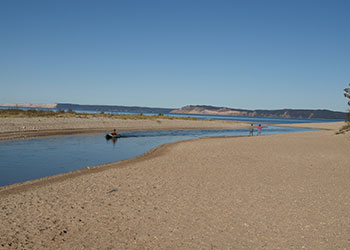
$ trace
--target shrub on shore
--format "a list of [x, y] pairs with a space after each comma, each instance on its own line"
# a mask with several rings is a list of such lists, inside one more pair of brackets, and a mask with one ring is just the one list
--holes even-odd
[[66, 113], [61, 111], [56, 112], [52, 111], [38, 110], [30, 110], [12, 109], [2, 109], [4, 110], [0, 110], [0, 117], [17, 117], [21, 118], [28, 117], [55, 117], [59, 116], [66, 115]]
[[350, 122], [347, 122], [346, 125], [345, 125], [340, 129], [339, 130], [336, 134], [343, 134], [350, 131]]

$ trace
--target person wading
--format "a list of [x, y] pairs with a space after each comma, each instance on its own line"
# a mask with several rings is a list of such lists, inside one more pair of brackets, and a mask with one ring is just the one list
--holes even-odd
[[254, 127], [252, 123], [249, 129], [249, 136], [253, 136]]
[[258, 130], [258, 135], [261, 135], [262, 129], [261, 123], [260, 125], [259, 123]]

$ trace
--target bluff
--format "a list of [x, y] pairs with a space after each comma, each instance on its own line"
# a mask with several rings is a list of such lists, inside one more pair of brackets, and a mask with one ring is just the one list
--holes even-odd
[[219, 107], [203, 105], [189, 105], [178, 109], [173, 110], [169, 113], [186, 114], [194, 114], [217, 115], [245, 116], [258, 117], [272, 117], [289, 118], [312, 119], [336, 119], [343, 120], [346, 116], [346, 112], [340, 112], [328, 110], [319, 110], [297, 109], [290, 109], [268, 110], [252, 110], [236, 109], [224, 107]]

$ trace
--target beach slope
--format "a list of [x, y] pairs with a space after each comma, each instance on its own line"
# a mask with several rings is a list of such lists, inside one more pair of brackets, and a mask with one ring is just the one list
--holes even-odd
[[87, 170], [88, 174], [68, 175], [55, 181], [55, 178], [35, 185], [14, 186], [0, 191], [0, 248], [9, 249], [232, 249], [350, 249], [350, 173], [349, 162], [350, 134], [335, 135], [335, 130], [326, 131], [254, 137], [224, 138], [210, 138], [174, 143], [160, 147], [142, 157]]

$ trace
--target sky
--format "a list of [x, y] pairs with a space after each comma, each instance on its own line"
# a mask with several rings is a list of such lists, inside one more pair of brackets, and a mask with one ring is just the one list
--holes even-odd
[[64, 103], [114, 105], [178, 108], [187, 105], [208, 105], [247, 109], [327, 109], [346, 112], [348, 106], [342, 90], [350, 84], [350, 0], [214, 0], [210, 1], [204, 0], [98, 0], [94, 1], [62, 0], [0, 0], [0, 103]]

